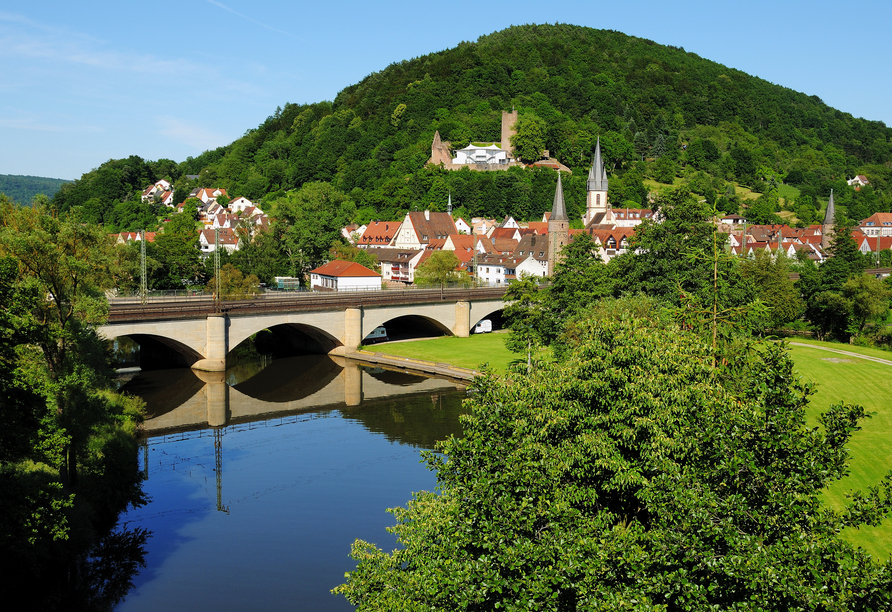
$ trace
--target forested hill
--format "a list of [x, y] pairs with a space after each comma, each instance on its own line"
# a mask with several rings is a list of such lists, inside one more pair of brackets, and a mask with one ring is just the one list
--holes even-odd
[[16, 175], [0, 175], [0, 192], [17, 202], [28, 203], [38, 194], [43, 194], [50, 198], [52, 198], [64, 183], [70, 182], [63, 179]]
[[[425, 167], [435, 130], [456, 149], [471, 142], [500, 140], [500, 112], [517, 108], [526, 136], [540, 145], [575, 172], [565, 186], [570, 213], [582, 208], [586, 168], [599, 134], [611, 176], [611, 200], [615, 203], [647, 203], [642, 179], [680, 177], [694, 183], [695, 191], [720, 199], [732, 182], [759, 190], [784, 182], [799, 187], [806, 217], [831, 188], [844, 191], [844, 180], [858, 173], [869, 175], [873, 187], [860, 201], [843, 200], [840, 204], [860, 206], [858, 213], [888, 208], [892, 199], [892, 131], [881, 122], [858, 119], [824, 104], [820, 99], [773, 84], [684, 51], [620, 33], [567, 25], [514, 26], [443, 51], [396, 63], [341, 91], [333, 102], [285, 106], [231, 145], [190, 158], [174, 167], [163, 165], [181, 190], [201, 185], [227, 188], [230, 194], [267, 200], [310, 181], [329, 181], [357, 204], [357, 219], [394, 218], [415, 207], [444, 208], [450, 190], [454, 204], [473, 214], [513, 214], [523, 219], [535, 218], [550, 206], [555, 176], [548, 170], [485, 173], [444, 171]], [[106, 207], [144, 185], [156, 170], [148, 165], [128, 175], [142, 179], [142, 183], [122, 181], [117, 171], [115, 189], [97, 185], [96, 177], [87, 175], [58, 194], [54, 202], [62, 209], [96, 198]], [[185, 174], [200, 174], [199, 181], [186, 181]]]

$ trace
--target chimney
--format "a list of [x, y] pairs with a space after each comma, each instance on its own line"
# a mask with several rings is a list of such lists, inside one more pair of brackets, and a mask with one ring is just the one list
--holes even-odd
[[425, 212], [425, 219], [429, 221], [430, 219], [430, 213], [429, 209], [426, 209]]

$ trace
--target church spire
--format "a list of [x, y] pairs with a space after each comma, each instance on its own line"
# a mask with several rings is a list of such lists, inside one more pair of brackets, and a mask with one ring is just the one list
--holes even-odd
[[554, 198], [552, 211], [549, 221], [569, 221], [567, 215], [565, 206], [562, 185], [561, 174], [558, 170], [558, 180]]
[[832, 188], [831, 191], [828, 204], [823, 222], [823, 225], [828, 226], [833, 226], [835, 223], [835, 207], [833, 193]]
[[608, 184], [606, 171], [603, 164], [600, 146], [600, 137], [598, 137], [592, 165], [588, 178], [588, 191], [608, 191]]

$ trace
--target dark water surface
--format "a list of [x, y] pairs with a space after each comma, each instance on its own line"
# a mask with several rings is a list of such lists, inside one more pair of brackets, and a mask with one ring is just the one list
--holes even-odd
[[404, 505], [413, 491], [433, 489], [436, 477], [419, 462], [420, 451], [453, 433], [461, 434], [458, 420], [465, 391], [450, 382], [367, 368], [325, 357], [301, 357], [273, 361], [262, 369], [244, 366], [215, 377], [179, 370], [143, 373], [129, 383], [127, 388], [145, 398], [152, 416], [143, 462], [149, 475], [144, 487], [153, 502], [122, 517], [122, 522], [152, 530], [145, 568], [119, 610], [352, 610], [346, 601], [329, 593], [355, 565], [348, 555], [353, 539], [362, 538], [390, 551], [396, 540], [384, 530], [394, 522], [385, 508]]

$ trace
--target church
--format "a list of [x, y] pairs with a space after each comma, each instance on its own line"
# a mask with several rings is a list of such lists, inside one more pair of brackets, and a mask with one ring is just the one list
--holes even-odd
[[[616, 219], [611, 208], [608, 197], [608, 180], [601, 156], [600, 138], [598, 138], [592, 165], [587, 180], [586, 212], [581, 219], [586, 230], [604, 229], [612, 229], [616, 227]], [[562, 186], [562, 180], [559, 172], [552, 210], [548, 220], [548, 260], [547, 273], [550, 277], [554, 272], [554, 268], [561, 256], [561, 251], [570, 240], [569, 219], [567, 215]]]

